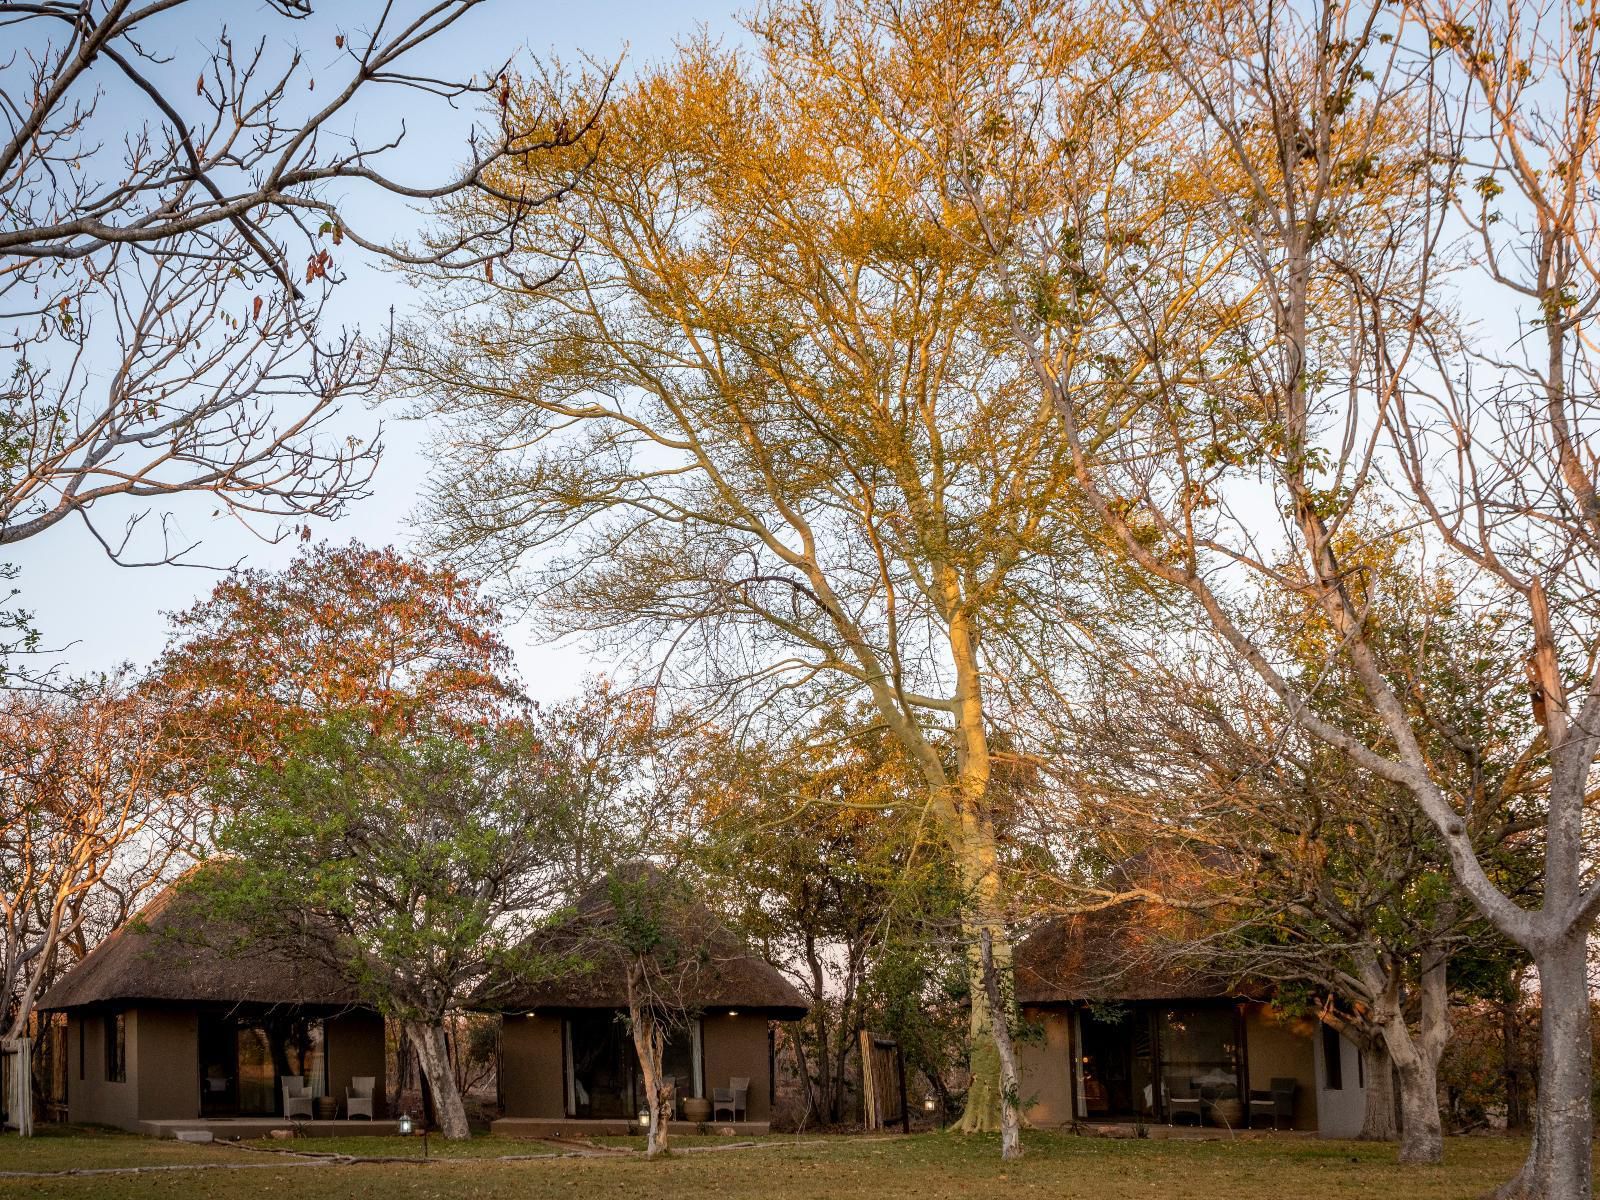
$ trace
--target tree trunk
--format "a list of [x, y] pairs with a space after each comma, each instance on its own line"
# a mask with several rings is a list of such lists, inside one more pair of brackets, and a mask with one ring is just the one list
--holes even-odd
[[994, 959], [992, 935], [987, 928], [981, 932], [981, 955], [986, 997], [993, 1015], [993, 1041], [1000, 1063], [1001, 1085], [1001, 1156], [1004, 1161], [1021, 1158], [1023, 1152], [1020, 1137], [1020, 1078], [1009, 1025], [1008, 1015], [1011, 1005], [1002, 993]]
[[641, 1065], [648, 1118], [646, 1156], [651, 1159], [668, 1151], [669, 1122], [672, 1116], [670, 1092], [664, 1085], [662, 1064], [665, 1034], [654, 1014], [647, 1009], [638, 1009], [631, 1013], [634, 1043]]
[[1593, 1124], [1591, 1107], [1592, 1057], [1590, 997], [1587, 982], [1587, 930], [1582, 928], [1546, 949], [1537, 959], [1541, 998], [1541, 1068], [1537, 1110], [1537, 1151], [1535, 1189], [1528, 1194], [1544, 1200], [1587, 1200], [1592, 1194], [1592, 1156]]
[[1358, 1136], [1359, 1140], [1382, 1141], [1398, 1140], [1399, 1130], [1396, 1118], [1396, 1104], [1393, 1063], [1380, 1038], [1371, 1037], [1361, 1047], [1366, 1088], [1363, 1124]]
[[961, 1132], [1004, 1132], [1002, 1058], [997, 1042], [999, 1025], [991, 1008], [981, 945], [987, 939], [997, 977], [1002, 981], [1003, 994], [1009, 996], [1012, 973], [1011, 945], [1000, 917], [1000, 890], [992, 830], [975, 817], [962, 817], [969, 829], [962, 848], [962, 867], [967, 897], [962, 918], [966, 946], [970, 1003], [969, 1050], [969, 1086], [960, 1127]]
[[415, 1049], [426, 1085], [433, 1098], [435, 1110], [442, 1135], [450, 1140], [464, 1140], [470, 1138], [470, 1131], [461, 1095], [456, 1085], [446, 1046], [443, 1027], [437, 1023], [406, 1020], [402, 1025], [407, 1039]]
[[1395, 1075], [1398, 1084], [1401, 1113], [1399, 1163], [1411, 1165], [1436, 1165], [1442, 1162], [1443, 1132], [1438, 1100], [1437, 1067], [1425, 1053], [1417, 1052], [1406, 1058], [1397, 1058]]

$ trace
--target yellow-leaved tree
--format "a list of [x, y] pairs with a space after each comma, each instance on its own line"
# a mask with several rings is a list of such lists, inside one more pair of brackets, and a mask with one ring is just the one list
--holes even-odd
[[[990, 996], [1010, 1007], [1007, 909], [991, 784], [998, 734], [1025, 753], [1024, 710], [1047, 695], [1099, 602], [1097, 542], [1072, 502], [1069, 463], [1048, 403], [1009, 336], [975, 229], [951, 228], [941, 159], [922, 153], [900, 127], [930, 101], [920, 85], [962, 55], [984, 65], [1038, 33], [997, 5], [978, 5], [930, 39], [874, 39], [871, 13], [772, 8], [753, 23], [757, 51], [747, 56], [700, 40], [614, 95], [601, 128], [571, 153], [595, 159], [563, 201], [525, 227], [519, 248], [471, 284], [421, 273], [434, 307], [408, 337], [397, 378], [420, 410], [443, 419], [436, 475], [424, 514], [438, 549], [477, 572], [505, 577], [559, 629], [584, 631], [641, 654], [712, 707], [752, 714], [777, 693], [822, 707], [852, 696], [866, 701], [915, 767], [927, 813], [962, 878], [971, 1003], [971, 1085], [963, 1127], [1004, 1132], [1004, 1153], [1020, 1154], [1017, 1082]], [[472, 202], [446, 210], [441, 238], [497, 216]], [[992, 943], [998, 987], [987, 987], [979, 945]], [[538, 174], [565, 165], [545, 157], [526, 164]]]

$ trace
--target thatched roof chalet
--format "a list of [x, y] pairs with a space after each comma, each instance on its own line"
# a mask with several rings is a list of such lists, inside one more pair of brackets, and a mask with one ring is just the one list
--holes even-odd
[[312, 957], [298, 958], [281, 951], [238, 952], [234, 947], [239, 940], [207, 917], [205, 895], [186, 886], [196, 871], [212, 870], [212, 864], [202, 864], [158, 894], [134, 919], [115, 930], [45, 994], [38, 1007], [48, 1011], [103, 1005], [126, 1005], [138, 1002], [208, 1004], [359, 1006], [356, 991], [331, 968]]
[[677, 882], [652, 865], [634, 863], [588, 889], [565, 918], [531, 936], [522, 946], [529, 958], [553, 964], [552, 977], [488, 980], [477, 992], [472, 1006], [495, 1011], [531, 1011], [543, 1009], [619, 1009], [627, 1006], [626, 980], [616, 956], [606, 951], [617, 917], [612, 890], [619, 878], [626, 889], [642, 889], [645, 903], [670, 930], [675, 947], [679, 1002], [701, 1010], [724, 1009], [761, 1011], [779, 1020], [799, 1019], [808, 1010], [804, 998], [779, 971], [757, 955]]

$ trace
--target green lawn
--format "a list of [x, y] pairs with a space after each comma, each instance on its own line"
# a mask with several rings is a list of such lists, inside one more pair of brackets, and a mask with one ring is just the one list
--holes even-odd
[[[1216, 1142], [1113, 1140], [1030, 1133], [1024, 1160], [1002, 1166], [994, 1139], [931, 1134], [881, 1140], [845, 1137], [768, 1140], [752, 1148], [718, 1153], [697, 1152], [723, 1139], [681, 1139], [686, 1152], [654, 1164], [635, 1154], [498, 1163], [482, 1155], [537, 1153], [540, 1143], [481, 1138], [429, 1164], [301, 1165], [231, 1148], [192, 1148], [128, 1137], [42, 1137], [29, 1144], [11, 1137], [0, 1143], [0, 1170], [221, 1161], [250, 1164], [247, 1169], [178, 1171], [39, 1179], [0, 1178], [0, 1200], [29, 1196], [47, 1200], [160, 1200], [175, 1195], [213, 1200], [256, 1200], [265, 1195], [292, 1195], [297, 1200], [547, 1200], [579, 1194], [587, 1200], [637, 1200], [638, 1195], [713, 1195], [730, 1200], [779, 1200], [821, 1196], [860, 1200], [948, 1200], [983, 1195], [1056, 1200], [1342, 1200], [1451, 1200], [1477, 1196], [1514, 1171], [1525, 1148], [1521, 1142], [1487, 1138], [1450, 1140], [1446, 1167], [1399, 1169], [1392, 1147], [1304, 1140]], [[290, 1143], [303, 1148], [371, 1149], [398, 1139], [361, 1138]], [[403, 1149], [421, 1154], [414, 1141]]]
[[[423, 1140], [419, 1137], [357, 1135], [345, 1137], [253, 1140], [244, 1144], [254, 1149], [345, 1155], [360, 1157], [390, 1157], [421, 1160], [423, 1153]], [[429, 1157], [450, 1158], [476, 1158], [551, 1154], [558, 1153], [560, 1148], [543, 1141], [500, 1137], [477, 1137], [465, 1142], [447, 1141], [435, 1135], [426, 1142]]]

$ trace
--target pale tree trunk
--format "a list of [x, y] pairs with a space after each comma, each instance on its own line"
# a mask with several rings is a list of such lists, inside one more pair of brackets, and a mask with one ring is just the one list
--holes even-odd
[[[1373, 961], [1365, 965], [1364, 972], [1375, 982], [1382, 971], [1382, 986], [1373, 988], [1372, 1019], [1394, 1071], [1399, 1093], [1401, 1117], [1399, 1163], [1435, 1165], [1442, 1161], [1443, 1131], [1438, 1102], [1437, 1067], [1450, 1034], [1447, 988], [1447, 958], [1442, 954], [1431, 950], [1425, 954], [1420, 977], [1418, 1028], [1414, 1035], [1407, 1022], [1401, 992], [1402, 980], [1397, 967], [1381, 968]], [[1369, 1073], [1367, 1087], [1379, 1086], [1379, 1080]]]
[[470, 1139], [470, 1131], [461, 1094], [457, 1088], [447, 1049], [443, 1026], [435, 1022], [405, 1021], [402, 1026], [406, 1039], [415, 1049], [426, 1085], [431, 1093], [442, 1136], [453, 1141]]
[[1556, 1200], [1591, 1196], [1593, 1123], [1591, 1094], [1592, 1078], [1590, 997], [1587, 982], [1587, 931], [1579, 929], [1537, 957], [1541, 997], [1541, 1068], [1536, 1108], [1536, 1132], [1528, 1163], [1535, 1171], [1531, 1181], [1519, 1175], [1523, 1190], [1514, 1194], [1536, 1200]]
[[1394, 1141], [1398, 1139], [1399, 1129], [1396, 1118], [1396, 1104], [1393, 1063], [1381, 1039], [1373, 1035], [1362, 1045], [1361, 1050], [1366, 1088], [1363, 1123], [1358, 1140], [1377, 1141]]
[[1001, 1091], [1001, 1156], [1004, 1161], [1022, 1157], [1020, 1102], [1020, 1078], [1008, 1018], [1011, 1006], [1002, 992], [995, 964], [992, 935], [987, 928], [980, 932], [982, 965], [986, 995], [993, 1019], [993, 1040], [1000, 1063]]
[[999, 915], [999, 889], [992, 836], [969, 839], [961, 863], [966, 877], [967, 904], [962, 919], [967, 961], [970, 1004], [969, 1088], [959, 1130], [966, 1132], [1004, 1132], [1005, 1089], [1002, 1056], [998, 1043], [1004, 1016], [997, 1020], [988, 994], [981, 945], [987, 939], [996, 975], [1008, 984], [1013, 974], [1010, 940]]
[[667, 1153], [669, 1132], [668, 1124], [671, 1118], [669, 1093], [663, 1084], [664, 1031], [653, 1013], [647, 1008], [636, 1008], [630, 1013], [635, 1048], [640, 1061], [649, 1120], [647, 1130], [647, 1159]]
[[955, 839], [966, 899], [962, 919], [966, 938], [970, 1012], [969, 1090], [960, 1128], [964, 1132], [1001, 1132], [1004, 1151], [1007, 1105], [1015, 1106], [1017, 1093], [1013, 1085], [1008, 1102], [1000, 1038], [1008, 1036], [1007, 1013], [991, 1011], [980, 939], [986, 939], [994, 973], [999, 977], [1009, 1004], [1012, 976], [1011, 945], [1002, 918], [1004, 907], [993, 824], [989, 806], [991, 763], [984, 720], [982, 663], [979, 652], [979, 629], [965, 605], [958, 573], [945, 564], [937, 574], [946, 606], [951, 654], [955, 667], [954, 740], [957, 787], [948, 795], [957, 825]]

